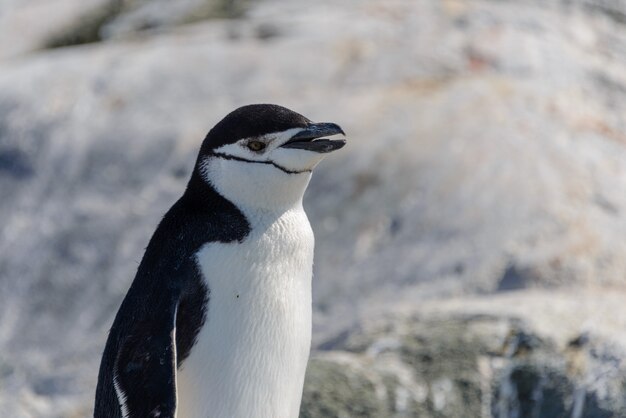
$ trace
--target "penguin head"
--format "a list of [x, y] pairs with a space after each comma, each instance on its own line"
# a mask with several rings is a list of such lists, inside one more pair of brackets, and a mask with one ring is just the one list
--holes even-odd
[[326, 154], [341, 148], [346, 144], [345, 139], [329, 139], [324, 137], [345, 133], [338, 125], [333, 123], [315, 123], [299, 114], [281, 106], [266, 104], [247, 105], [236, 109], [219, 122], [207, 135], [201, 147], [196, 167], [201, 177], [222, 195], [237, 205], [255, 206], [267, 209], [279, 208], [300, 202], [310, 179], [313, 168], [321, 161]]

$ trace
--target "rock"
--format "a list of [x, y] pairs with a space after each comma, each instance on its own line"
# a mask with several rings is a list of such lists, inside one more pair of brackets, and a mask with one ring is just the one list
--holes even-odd
[[0, 60], [13, 58], [38, 51], [44, 48], [54, 48], [98, 42], [114, 38], [127, 38], [152, 30], [164, 30], [180, 25], [215, 18], [237, 18], [243, 16], [248, 7], [248, 0], [178, 0], [174, 1], [158, 0], [60, 0], [53, 3], [43, 0], [32, 0], [21, 2], [9, 0], [0, 0]]
[[57, 0], [53, 2], [42, 0], [17, 1], [13, 0], [0, 0], [0, 60], [20, 57], [43, 48], [56, 33], [66, 26], [76, 25], [77, 21], [84, 19], [84, 16], [93, 16], [94, 10], [98, 10], [107, 4], [110, 0]]
[[[57, 2], [0, 0], [0, 217], [0, 369], [3, 412], [13, 417], [89, 416], [100, 355], [108, 329], [157, 222], [183, 190], [202, 137], [222, 116], [239, 105], [257, 102], [278, 102], [317, 120], [339, 122], [348, 134], [349, 146], [324, 162], [314, 175], [305, 202], [317, 240], [314, 289], [314, 346], [343, 351], [317, 360], [347, 363], [352, 369], [337, 369], [332, 379], [355, 382], [347, 391], [318, 393], [323, 400], [352, 399], [374, 392], [378, 396], [348, 411], [419, 411], [424, 414], [463, 414], [460, 400], [484, 413], [493, 407], [481, 395], [490, 392], [505, 415], [523, 408], [536, 408], [524, 387], [564, 388], [548, 408], [576, 412], [570, 385], [579, 384], [563, 366], [566, 342], [587, 331], [601, 342], [613, 337], [617, 348], [626, 346], [623, 299], [626, 270], [626, 158], [624, 129], [626, 109], [626, 27], [607, 9], [609, 2], [454, 1], [245, 2], [246, 12], [235, 20], [188, 18], [200, 1], [129, 1], [94, 25], [83, 18], [109, 2]], [[466, 334], [454, 320], [449, 331], [433, 336], [430, 344], [390, 336], [377, 347], [390, 346], [398, 368], [409, 367], [427, 378], [415, 387], [413, 374], [391, 373], [402, 389], [388, 393], [384, 404], [374, 402], [390, 384], [361, 363], [370, 344], [352, 348], [357, 324], [399, 306], [466, 315], [470, 306], [490, 318], [522, 318], [529, 334], [540, 336], [540, 357], [505, 370], [491, 365], [484, 370], [515, 376], [518, 394], [527, 400], [516, 407], [509, 392], [487, 391], [483, 375], [484, 339]], [[600, 391], [583, 390], [585, 411], [618, 411], [618, 377]], [[105, 41], [81, 46], [41, 50], [46, 43], [83, 25]], [[488, 340], [500, 341], [495, 322], [476, 320], [490, 330]], [[474, 354], [464, 364], [458, 347], [469, 342]], [[525, 311], [541, 311], [545, 305], [554, 310], [537, 317]], [[466, 371], [461, 379], [450, 364]], [[315, 380], [330, 372], [322, 366]], [[473, 334], [482, 328], [467, 325]]]
[[116, 17], [102, 26], [102, 37], [106, 39], [123, 37], [131, 34], [148, 30], [161, 29], [183, 24], [200, 21], [211, 18], [237, 18], [242, 16], [246, 9], [248, 1], [244, 0], [180, 0], [176, 1], [160, 0], [138, 0], [125, 3], [125, 7]]
[[385, 416], [387, 409], [377, 398], [377, 388], [381, 383], [359, 363], [355, 361], [349, 356], [338, 354], [335, 359], [330, 361], [323, 358], [312, 359], [307, 370], [307, 386], [308, 390], [304, 399], [300, 416], [304, 418], [325, 417], [376, 417]]
[[301, 413], [301, 417], [418, 417], [422, 418], [449, 417], [534, 417], [538, 418], [622, 416], [626, 411], [626, 399], [623, 394], [626, 377], [626, 370], [618, 360], [624, 353], [611, 346], [610, 342], [587, 336], [585, 343], [560, 346], [546, 336], [539, 336], [520, 319], [472, 315], [471, 316], [397, 317], [362, 327], [348, 336], [336, 351], [318, 352], [309, 365]]
[[162, 30], [182, 24], [205, 20], [211, 18], [234, 18], [241, 17], [247, 6], [246, 0], [179, 0], [175, 1], [161, 0], [110, 0], [85, 14], [73, 24], [62, 28], [45, 43], [47, 47], [52, 48], [98, 42], [114, 38], [123, 38], [149, 31]]

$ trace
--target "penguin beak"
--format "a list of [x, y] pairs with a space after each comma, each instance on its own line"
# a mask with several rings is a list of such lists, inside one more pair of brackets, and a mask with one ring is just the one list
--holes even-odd
[[284, 148], [301, 149], [319, 153], [328, 153], [342, 148], [346, 143], [346, 139], [335, 139], [333, 140], [321, 137], [341, 134], [346, 135], [339, 125], [332, 123], [312, 123], [303, 130], [299, 132], [282, 145], [280, 146]]

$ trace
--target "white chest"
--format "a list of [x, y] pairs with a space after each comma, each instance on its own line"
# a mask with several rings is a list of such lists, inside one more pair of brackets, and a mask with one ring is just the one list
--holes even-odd
[[268, 216], [251, 219], [252, 231], [243, 243], [207, 243], [197, 254], [197, 260], [210, 293], [206, 321], [189, 356], [178, 372], [178, 418], [294, 418], [298, 416], [305, 371], [310, 349], [311, 329], [311, 284], [314, 240], [310, 226], [303, 209], [297, 208], [282, 214], [279, 218]]

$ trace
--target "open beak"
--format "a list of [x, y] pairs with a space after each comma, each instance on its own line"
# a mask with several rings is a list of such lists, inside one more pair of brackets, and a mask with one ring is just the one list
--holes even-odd
[[312, 123], [303, 130], [299, 132], [280, 147], [286, 148], [301, 149], [321, 153], [328, 153], [342, 148], [346, 143], [345, 139], [329, 139], [321, 137], [341, 134], [346, 135], [339, 125], [332, 123]]

